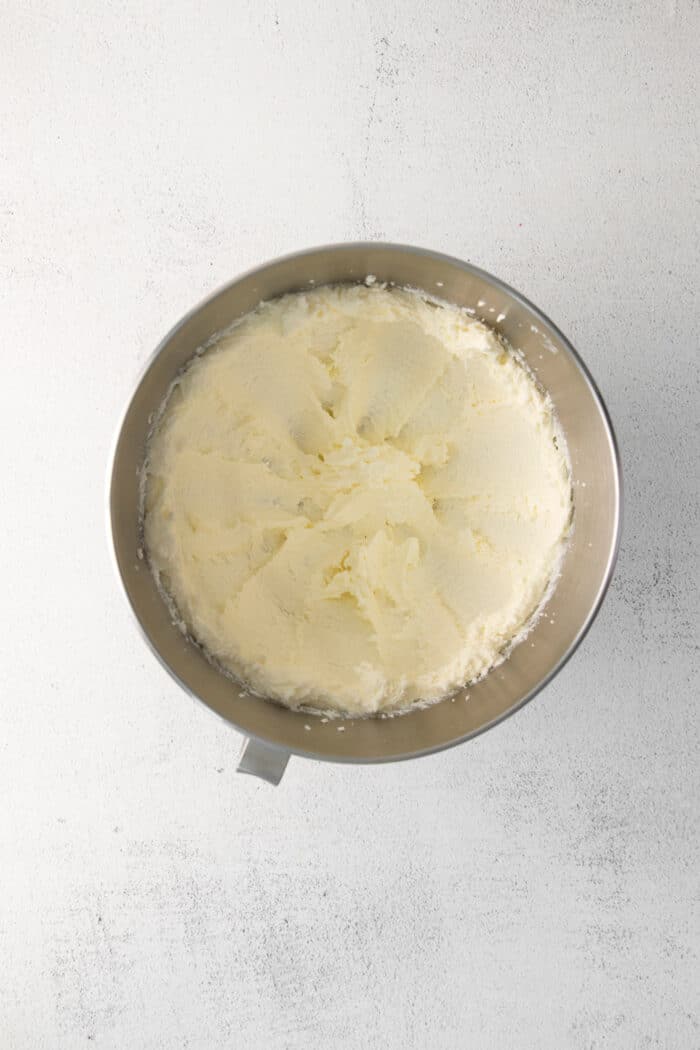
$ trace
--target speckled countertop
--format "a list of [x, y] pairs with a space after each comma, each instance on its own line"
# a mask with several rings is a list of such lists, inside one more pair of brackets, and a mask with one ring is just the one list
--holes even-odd
[[[700, 13], [693, 1], [399, 4], [148, 3], [59, 5], [15, 1], [5, 7], [0, 45], [0, 309], [5, 366], [0, 391], [2, 515], [2, 638], [0, 728], [0, 1044], [4, 1050], [73, 1050], [77, 1048], [327, 1050], [691, 1049], [700, 1045], [698, 1021], [698, 341], [697, 77], [693, 53]], [[624, 545], [611, 593], [585, 645], [551, 686], [516, 718], [464, 747], [428, 759], [382, 768], [338, 767], [293, 760], [279, 790], [234, 774], [238, 736], [178, 691], [145, 649], [115, 583], [106, 540], [104, 493], [108, 455], [118, 417], [138, 371], [166, 328], [214, 286], [266, 258], [312, 244], [359, 237], [413, 242], [470, 259], [524, 291], [572, 337], [602, 387], [617, 429], [626, 473]]]

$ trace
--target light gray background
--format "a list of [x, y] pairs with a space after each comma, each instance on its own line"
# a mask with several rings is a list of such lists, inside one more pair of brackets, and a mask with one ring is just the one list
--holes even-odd
[[[0, 1044], [4, 1050], [75, 1050], [79, 1048], [451, 1049], [698, 1048], [697, 642], [698, 400], [696, 55], [700, 7], [689, 0], [386, 3], [34, 3], [12, 0], [3, 7], [0, 64], [1, 532], [0, 935]], [[279, 790], [234, 774], [238, 735], [179, 692], [143, 646], [117, 587], [108, 554], [104, 504], [106, 466], [117, 420], [140, 368], [165, 330], [217, 284], [277, 254], [324, 242], [362, 237], [406, 241], [468, 258], [514, 284], [554, 318], [584, 354], [608, 401], [621, 443], [626, 483], [625, 537], [613, 589], [585, 645], [551, 687], [517, 717], [463, 748], [406, 765], [345, 768], [293, 760]]]

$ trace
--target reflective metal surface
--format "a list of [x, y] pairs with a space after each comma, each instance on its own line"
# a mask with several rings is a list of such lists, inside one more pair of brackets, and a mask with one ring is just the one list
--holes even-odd
[[278, 785], [285, 771], [291, 752], [270, 745], [257, 739], [247, 738], [244, 742], [237, 766], [237, 772], [250, 774], [267, 781], [274, 786]]
[[[375, 762], [410, 758], [455, 745], [492, 726], [531, 699], [561, 667], [578, 645], [598, 610], [612, 574], [620, 529], [620, 468], [614, 437], [604, 405], [584, 365], [563, 335], [536, 308], [497, 279], [468, 264], [426, 250], [388, 244], [362, 243], [324, 247], [282, 258], [245, 275], [223, 288], [185, 317], [163, 340], [142, 376], [126, 412], [115, 449], [109, 498], [109, 511], [116, 562], [125, 592], [145, 637], [160, 660], [183, 687], [248, 736], [271, 746], [277, 760], [269, 780], [279, 779], [285, 763], [280, 750], [319, 759], [356, 762]], [[173, 624], [146, 565], [139, 555], [139, 477], [150, 419], [182, 364], [212, 335], [265, 299], [327, 283], [359, 281], [371, 273], [379, 280], [416, 287], [458, 305], [474, 308], [477, 316], [493, 325], [521, 352], [551, 396], [567, 440], [573, 468], [576, 526], [557, 587], [542, 618], [525, 642], [514, 649], [507, 661], [478, 683], [449, 701], [395, 718], [320, 722], [319, 718], [292, 711], [245, 694], [218, 672]], [[250, 764], [257, 764], [251, 748]]]

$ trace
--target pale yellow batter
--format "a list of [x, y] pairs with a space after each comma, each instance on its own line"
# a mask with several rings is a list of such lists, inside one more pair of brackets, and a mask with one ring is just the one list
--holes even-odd
[[146, 479], [145, 539], [151, 565], [192, 633], [218, 661], [260, 693], [292, 706], [307, 705], [361, 715], [401, 707], [419, 699], [437, 699], [488, 671], [535, 611], [557, 569], [572, 512], [569, 470], [550, 404], [524, 369], [489, 329], [455, 308], [434, 306], [415, 293], [365, 286], [325, 288], [262, 305], [189, 366], [172, 391], [150, 447]]

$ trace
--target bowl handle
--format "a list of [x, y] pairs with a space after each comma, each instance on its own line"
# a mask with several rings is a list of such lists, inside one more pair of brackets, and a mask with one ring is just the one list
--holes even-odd
[[255, 739], [245, 739], [242, 748], [237, 767], [237, 772], [254, 775], [277, 787], [283, 775], [290, 757], [289, 752]]

